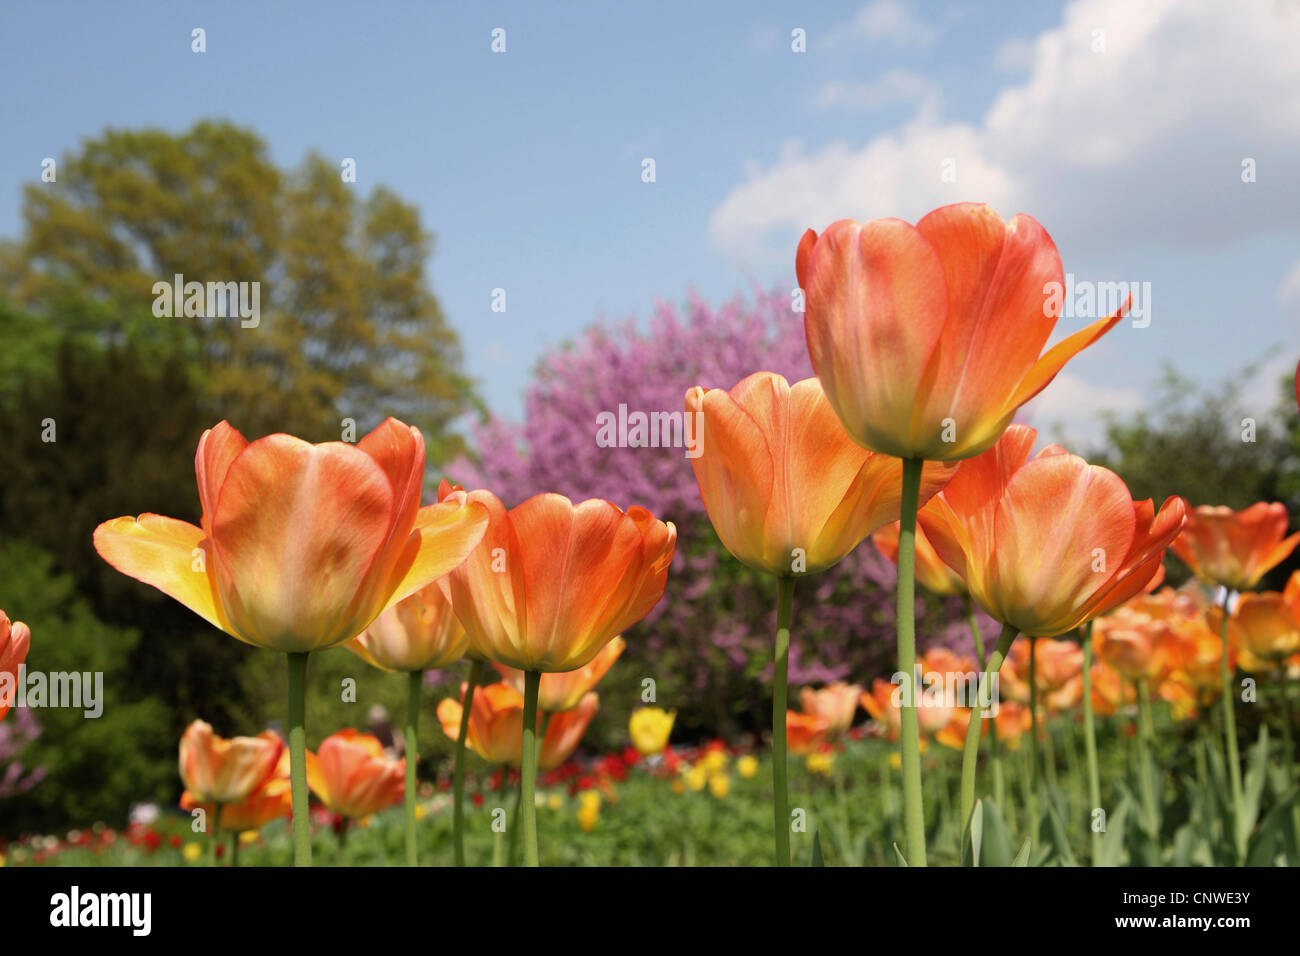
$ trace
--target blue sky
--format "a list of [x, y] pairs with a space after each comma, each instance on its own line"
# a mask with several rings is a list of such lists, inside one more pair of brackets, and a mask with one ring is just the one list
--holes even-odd
[[[1121, 328], [1071, 366], [1035, 419], [1089, 438], [1098, 408], [1140, 408], [1162, 360], [1198, 377], [1217, 378], [1247, 360], [1270, 359], [1254, 401], [1274, 398], [1273, 378], [1295, 362], [1300, 314], [1300, 82], [1300, 4], [1270, 0], [1167, 2], [850, 3], [550, 3], [18, 3], [0, 8], [0, 129], [0, 236], [17, 234], [21, 183], [38, 177], [42, 157], [60, 155], [109, 125], [184, 129], [199, 117], [224, 117], [257, 129], [279, 163], [294, 164], [310, 149], [357, 160], [360, 187], [384, 183], [417, 204], [438, 241], [429, 274], [489, 405], [512, 418], [538, 354], [599, 318], [646, 316], [657, 299], [681, 300], [692, 287], [716, 302], [753, 286], [793, 286], [793, 251], [802, 229], [842, 217], [917, 216], [943, 202], [972, 199], [1037, 216], [1058, 241], [1067, 270], [1087, 279], [1150, 281], [1154, 319], [1147, 329]], [[955, 159], [958, 182], [940, 182], [936, 162]], [[206, 29], [207, 53], [190, 52], [190, 29]], [[1256, 159], [1259, 180], [1242, 184], [1240, 162]], [[489, 310], [495, 287], [507, 289], [508, 312]], [[807, 53], [790, 51], [794, 28], [807, 31]], [[506, 29], [506, 53], [489, 50], [495, 27]], [[640, 181], [645, 156], [656, 160], [656, 183]], [[1085, 323], [1063, 319], [1058, 336]]]

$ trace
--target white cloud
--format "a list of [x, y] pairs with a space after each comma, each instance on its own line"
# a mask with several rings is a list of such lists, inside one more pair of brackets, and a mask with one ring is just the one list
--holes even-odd
[[814, 98], [814, 105], [821, 109], [841, 107], [864, 110], [877, 110], [900, 104], [916, 103], [922, 105], [923, 112], [932, 113], [938, 109], [939, 89], [935, 83], [916, 73], [903, 69], [891, 69], [882, 74], [877, 80], [869, 83], [842, 83], [835, 81], [826, 84]]
[[[709, 226], [714, 241], [725, 253], [752, 266], [790, 260], [800, 233], [844, 217], [900, 216], [914, 220], [936, 205], [970, 199], [988, 202], [1005, 215], [1027, 210], [1076, 250], [1090, 243], [1212, 241], [1294, 225], [1300, 194], [1300, 19], [1295, 7], [1266, 0], [1146, 0], [1075, 0], [1064, 9], [1061, 24], [1034, 38], [1028, 76], [1000, 93], [982, 120], [974, 124], [941, 121], [922, 110], [913, 121], [862, 143], [840, 140], [809, 151], [787, 148], [770, 168], [756, 168], [714, 209]], [[889, 18], [901, 15], [887, 3], [868, 6], [854, 21], [860, 33], [882, 35]], [[1258, 182], [1242, 183], [1240, 165], [1246, 157], [1257, 161]], [[942, 160], [955, 160], [956, 183], [942, 181]], [[1098, 36], [1104, 37], [1104, 52], [1094, 52]]]
[[1047, 388], [1021, 410], [1018, 419], [1038, 429], [1044, 442], [1060, 442], [1072, 452], [1083, 454], [1103, 442], [1105, 425], [1104, 413], [1113, 413], [1122, 416], [1141, 408], [1145, 400], [1141, 391], [1131, 387], [1114, 387], [1090, 383], [1067, 369], [1059, 374]]
[[1013, 38], [1005, 41], [998, 49], [994, 56], [993, 65], [995, 70], [1002, 72], [1023, 72], [1028, 70], [1033, 63], [1034, 47], [1033, 43], [1023, 38]]
[[834, 46], [850, 39], [861, 38], [873, 43], [887, 43], [900, 48], [923, 48], [932, 45], [939, 33], [936, 27], [917, 17], [898, 0], [874, 0], [858, 10], [851, 20], [832, 29], [828, 42]]

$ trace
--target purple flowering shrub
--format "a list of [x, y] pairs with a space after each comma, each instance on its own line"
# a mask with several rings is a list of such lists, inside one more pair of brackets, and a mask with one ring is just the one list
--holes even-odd
[[[747, 375], [762, 370], [780, 373], [792, 382], [812, 376], [800, 314], [792, 311], [790, 296], [759, 291], [749, 301], [741, 296], [717, 308], [692, 295], [682, 309], [660, 303], [644, 329], [632, 320], [612, 327], [598, 324], [541, 358], [526, 397], [524, 422], [487, 421], [471, 434], [477, 460], [453, 463], [448, 475], [467, 488], [488, 487], [509, 507], [537, 493], [554, 490], [575, 500], [603, 497], [623, 508], [638, 504], [678, 527], [678, 545], [664, 598], [648, 618], [630, 631], [622, 663], [602, 683], [602, 700], [608, 705], [616, 675], [627, 675], [626, 701], [638, 702], [642, 678], [654, 677], [658, 705], [677, 709], [679, 727], [723, 735], [770, 726], [770, 696], [756, 684], [771, 682], [776, 582], [739, 564], [720, 544], [704, 511], [691, 464], [684, 447], [601, 447], [597, 439], [601, 415], [665, 412], [683, 412], [685, 392], [694, 385], [730, 388]], [[894, 672], [895, 567], [866, 542], [836, 568], [796, 583], [790, 666], [790, 687], [844, 679], [869, 684], [872, 678]], [[918, 599], [918, 637], [922, 649], [932, 643], [969, 647], [958, 605]]]
[[44, 769], [39, 767], [28, 770], [19, 759], [25, 747], [40, 736], [41, 731], [38, 722], [27, 708], [15, 707], [7, 715], [4, 721], [0, 723], [0, 799], [31, 790], [45, 775]]

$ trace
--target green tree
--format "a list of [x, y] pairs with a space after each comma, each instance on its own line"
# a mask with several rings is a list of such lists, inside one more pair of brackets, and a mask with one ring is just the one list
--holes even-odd
[[23, 760], [30, 766], [43, 766], [48, 775], [32, 790], [5, 801], [3, 825], [5, 836], [104, 822], [120, 824], [133, 802], [170, 801], [180, 796], [175, 761], [177, 738], [167, 724], [165, 704], [151, 697], [133, 664], [141, 635], [133, 629], [114, 627], [97, 618], [86, 600], [78, 595], [73, 577], [56, 572], [50, 555], [25, 542], [2, 540], [0, 544], [0, 605], [32, 627], [32, 641], [26, 663], [27, 672], [102, 674], [102, 711], [98, 717], [86, 716], [87, 708], [43, 707], [33, 710], [43, 734], [24, 751]]
[[[1111, 468], [1123, 478], [1136, 499], [1153, 498], [1157, 506], [1170, 495], [1182, 496], [1190, 506], [1225, 505], [1238, 510], [1259, 501], [1280, 501], [1287, 505], [1294, 525], [1300, 513], [1300, 423], [1292, 376], [1279, 382], [1279, 399], [1270, 405], [1246, 400], [1246, 389], [1260, 380], [1257, 367], [1247, 366], [1216, 384], [1203, 386], [1167, 368], [1145, 407], [1124, 418], [1112, 416], [1107, 426], [1105, 443], [1085, 455], [1090, 461]], [[1267, 586], [1280, 586], [1300, 560], [1294, 558], [1268, 576]], [[1187, 576], [1181, 563], [1174, 558], [1166, 563], [1175, 584]]]
[[[316, 439], [338, 439], [342, 418], [355, 418], [360, 434], [390, 413], [424, 429], [432, 461], [446, 460], [463, 450], [449, 426], [474, 405], [455, 334], [446, 323], [424, 273], [433, 238], [422, 226], [416, 209], [382, 186], [364, 195], [341, 178], [339, 167], [313, 153], [296, 169], [281, 170], [270, 160], [266, 144], [254, 133], [226, 122], [202, 121], [180, 135], [157, 129], [107, 131], [60, 161], [57, 183], [30, 183], [24, 188], [23, 236], [0, 250], [0, 290], [62, 330], [71, 312], [90, 318], [105, 341], [174, 336], [178, 327], [192, 340], [206, 410], [213, 421], [225, 416], [252, 437], [281, 430]], [[246, 329], [238, 317], [153, 317], [154, 283], [171, 282], [177, 273], [192, 282], [260, 282], [260, 322]], [[80, 299], [94, 304], [73, 309]]]
[[[7, 435], [5, 478], [0, 483], [0, 540], [24, 539], [51, 555], [60, 570], [72, 573], [101, 620], [140, 632], [145, 638], [127, 662], [140, 686], [149, 688], [167, 709], [163, 730], [175, 733], [196, 715], [217, 723], [232, 719], [241, 711], [237, 671], [242, 655], [232, 653], [232, 641], [188, 610], [157, 591], [116, 572], [93, 550], [92, 531], [100, 522], [117, 516], [152, 511], [195, 522], [200, 518], [192, 451], [205, 425], [200, 399], [182, 356], [149, 357], [133, 344], [97, 350], [67, 339], [56, 350], [50, 374], [27, 379], [8, 404], [0, 404], [0, 433]], [[24, 595], [17, 591], [8, 610], [19, 618], [26, 613]]]

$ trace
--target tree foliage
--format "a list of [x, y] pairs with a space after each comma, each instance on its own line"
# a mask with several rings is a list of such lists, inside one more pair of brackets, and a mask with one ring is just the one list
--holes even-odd
[[[434, 461], [456, 453], [461, 443], [448, 427], [472, 406], [469, 383], [460, 370], [459, 345], [428, 286], [424, 267], [433, 243], [415, 208], [382, 186], [362, 195], [326, 158], [313, 153], [294, 169], [278, 169], [257, 134], [225, 122], [202, 121], [180, 135], [157, 129], [107, 131], [60, 161], [57, 182], [26, 185], [23, 206], [24, 234], [0, 253], [0, 288], [47, 322], [62, 329], [73, 302], [94, 302], [100, 334], [111, 341], [142, 332], [150, 339], [173, 336], [178, 326], [193, 343], [205, 405], [214, 421], [225, 416], [252, 437], [284, 430], [317, 440], [339, 438], [341, 418], [354, 418], [361, 433], [391, 413], [425, 429]], [[172, 283], [178, 273], [186, 282], [260, 282], [260, 322], [245, 328], [238, 317], [153, 317], [154, 283]]]

